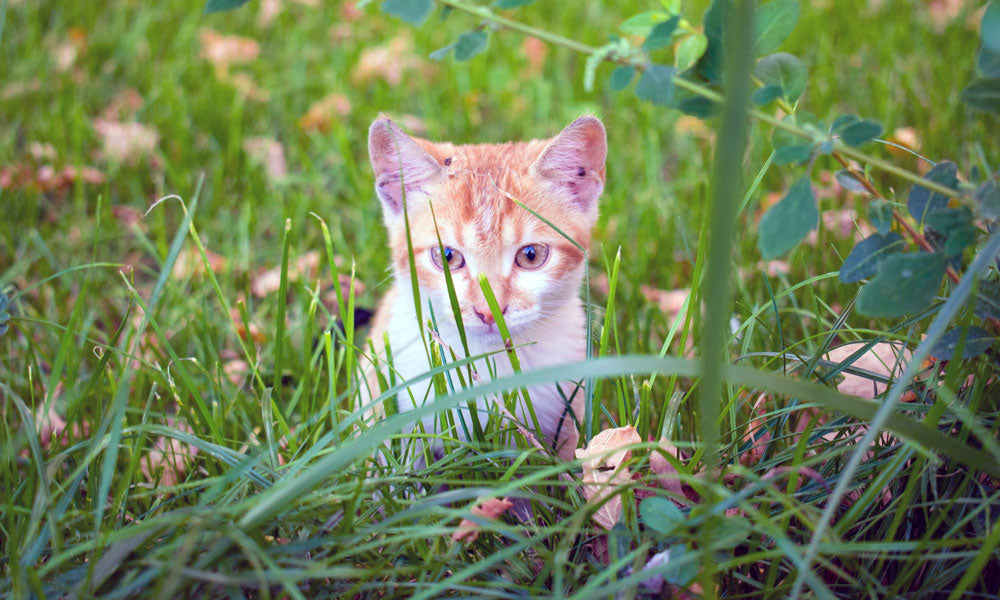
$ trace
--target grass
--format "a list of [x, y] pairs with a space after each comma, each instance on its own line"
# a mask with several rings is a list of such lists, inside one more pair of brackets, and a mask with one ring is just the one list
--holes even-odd
[[[844, 470], [880, 404], [842, 396], [818, 384], [858, 368], [823, 358], [827, 348], [848, 341], [918, 343], [942, 305], [901, 322], [868, 319], [852, 311], [857, 286], [840, 284], [835, 275], [855, 236], [830, 223], [778, 265], [760, 262], [754, 225], [769, 198], [803, 175], [800, 168], [770, 166], [770, 128], [752, 122], [732, 254], [732, 319], [715, 423], [705, 422], [696, 360], [705, 323], [696, 309], [677, 321], [658, 306], [649, 290], [698, 289], [714, 276], [707, 265], [714, 127], [601, 87], [612, 66], [600, 67], [596, 92], [583, 91], [583, 58], [552, 46], [536, 68], [515, 33], [492, 34], [486, 53], [462, 65], [423, 58], [477, 24], [459, 13], [416, 29], [380, 14], [375, 2], [356, 17], [341, 3], [287, 4], [270, 25], [261, 25], [257, 3], [231, 13], [202, 16], [200, 3], [9, 3], [0, 44], [0, 167], [15, 178], [0, 190], [0, 291], [12, 299], [10, 330], [0, 338], [0, 594], [7, 596], [503, 597], [643, 595], [649, 557], [670, 548], [671, 560], [659, 570], [682, 588], [697, 578], [704, 596], [782, 597], [801, 579], [814, 597], [992, 598], [1000, 582], [995, 355], [951, 363], [923, 379], [854, 469]], [[417, 412], [366, 421], [356, 382], [367, 353], [365, 317], [387, 286], [387, 253], [363, 136], [378, 111], [420, 117], [428, 137], [466, 143], [548, 136], [584, 111], [601, 115], [609, 131], [608, 179], [590, 265], [594, 362], [519, 376], [469, 392], [461, 356], [438, 355], [441, 366], [427, 375], [443, 393]], [[820, 116], [850, 112], [916, 131], [923, 156], [971, 165], [997, 160], [991, 121], [962, 107], [954, 92], [970, 80], [977, 39], [966, 23], [976, 7], [964, 7], [938, 31], [925, 3], [803, 3], [800, 23], [782, 49], [802, 57], [811, 74], [802, 104]], [[608, 532], [594, 523], [575, 464], [554, 463], [493, 415], [478, 447], [445, 439], [446, 456], [427, 467], [415, 467], [402, 431], [410, 420], [485, 393], [502, 394], [537, 381], [576, 377], [600, 381], [583, 421], [598, 429], [635, 423], [643, 440], [668, 436], [683, 458], [638, 444], [626, 468], [638, 476], [620, 491], [622, 520]], [[595, 46], [649, 2], [585, 3], [570, 12], [543, 1], [511, 13], [514, 18]], [[139, 93], [134, 118], [160, 134], [152, 155], [121, 164], [104, 157], [94, 119], [128, 88]], [[506, 495], [531, 502], [531, 522], [478, 520], [485, 531], [469, 545], [449, 538], [476, 500]], [[199, 54], [204, 29], [256, 38], [260, 56], [221, 72]], [[393, 41], [418, 63], [396, 83], [354, 76], [363, 53]], [[655, 495], [681, 503], [683, 522], [666, 535], [650, 525], [638, 503]], [[336, 91], [351, 104], [322, 131], [306, 131], [299, 122], [313, 103]], [[275, 179], [244, 145], [254, 137], [274, 138], [283, 148], [288, 175]], [[821, 211], [865, 215], [865, 201], [832, 188], [818, 186]], [[104, 182], [53, 185], [39, 168], [97, 167]], [[892, 199], [905, 200], [906, 183], [875, 172], [874, 183]], [[665, 458], [683, 486], [659, 488], [652, 464]], [[267, 99], [245, 98], [232, 83], [234, 74], [249, 75]], [[705, 433], [714, 431], [720, 474], [704, 468]], [[270, 268], [278, 284], [266, 294], [253, 292]], [[873, 151], [913, 171], [917, 158]], [[58, 431], [43, 417], [51, 412], [66, 422]], [[837, 503], [827, 502], [837, 484], [848, 494]], [[695, 1], [684, 14], [701, 15], [707, 3]], [[840, 167], [823, 157], [815, 173]], [[390, 376], [383, 391], [405, 387]], [[816, 558], [802, 568], [810, 541]]]

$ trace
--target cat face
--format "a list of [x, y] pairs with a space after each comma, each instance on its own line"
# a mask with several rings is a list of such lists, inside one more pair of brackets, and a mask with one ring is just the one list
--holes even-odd
[[376, 185], [390, 239], [394, 269], [402, 287], [407, 289], [410, 269], [403, 194], [421, 295], [429, 297], [453, 321], [443, 265], [449, 266], [466, 333], [482, 337], [498, 336], [493, 317], [480, 286], [480, 277], [486, 277], [512, 334], [527, 332], [571, 302], [576, 302], [585, 265], [583, 251], [530, 211], [534, 211], [587, 249], [605, 177], [606, 140], [603, 125], [595, 117], [582, 117], [553, 139], [519, 143], [459, 146], [410, 138], [388, 119], [376, 120], [370, 130], [369, 149], [376, 176]]

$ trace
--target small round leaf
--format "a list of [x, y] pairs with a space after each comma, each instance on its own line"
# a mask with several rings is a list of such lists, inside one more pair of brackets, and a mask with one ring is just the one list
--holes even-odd
[[794, 248], [817, 224], [820, 216], [809, 178], [803, 177], [791, 186], [785, 197], [767, 211], [761, 219], [758, 231], [758, 246], [765, 260], [774, 258]]

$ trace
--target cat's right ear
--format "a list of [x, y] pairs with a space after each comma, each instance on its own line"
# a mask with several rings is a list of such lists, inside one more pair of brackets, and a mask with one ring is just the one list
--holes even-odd
[[383, 205], [386, 217], [395, 217], [402, 213], [404, 192], [408, 204], [412, 205], [412, 201], [424, 201], [430, 189], [441, 181], [441, 166], [419, 144], [405, 133], [393, 122], [386, 118], [379, 118], [371, 125], [369, 133], [369, 155], [374, 170], [376, 191]]

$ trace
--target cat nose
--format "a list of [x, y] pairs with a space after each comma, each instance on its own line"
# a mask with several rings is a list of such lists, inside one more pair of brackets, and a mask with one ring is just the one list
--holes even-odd
[[[492, 312], [487, 304], [483, 306], [473, 306], [473, 310], [477, 317], [485, 324], [489, 325], [495, 322]], [[506, 314], [508, 306], [506, 304], [501, 310], [502, 315]]]

